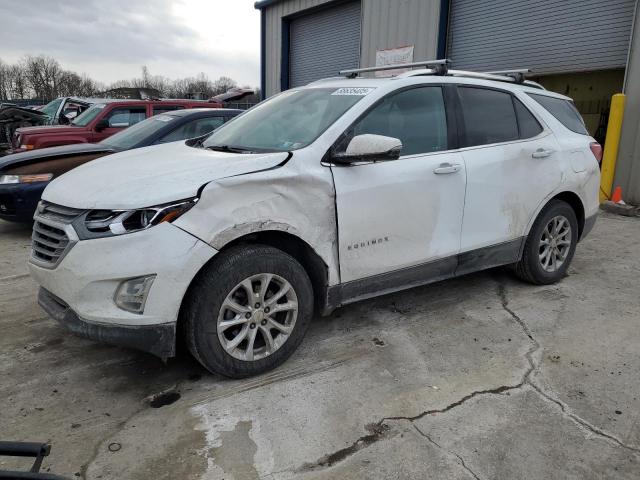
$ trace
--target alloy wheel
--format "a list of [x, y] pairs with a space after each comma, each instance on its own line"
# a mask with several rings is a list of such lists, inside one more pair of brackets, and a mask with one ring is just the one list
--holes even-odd
[[539, 244], [539, 260], [541, 265], [544, 270], [551, 273], [557, 271], [565, 262], [569, 254], [571, 248], [572, 234], [570, 222], [566, 217], [559, 215], [552, 218], [543, 229]]
[[276, 274], [262, 273], [247, 278], [235, 286], [227, 296], [221, 306], [217, 321], [217, 334], [222, 346], [228, 354], [237, 359], [247, 361], [256, 361], [272, 354], [284, 345], [293, 331], [298, 315], [298, 300], [294, 289], [288, 281]]

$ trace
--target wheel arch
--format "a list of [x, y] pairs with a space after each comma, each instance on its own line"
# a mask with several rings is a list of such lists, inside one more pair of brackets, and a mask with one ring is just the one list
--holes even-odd
[[193, 287], [204, 270], [224, 252], [233, 247], [244, 244], [250, 245], [255, 244], [267, 245], [280, 250], [292, 256], [303, 266], [311, 281], [314, 297], [314, 309], [316, 313], [324, 313], [327, 305], [328, 285], [329, 274], [327, 265], [317, 252], [305, 241], [292, 233], [276, 229], [256, 231], [244, 234], [228, 240], [224, 245], [216, 245], [218, 253], [202, 266], [191, 281], [182, 300], [177, 322], [177, 334], [182, 337], [183, 311], [187, 300]]
[[528, 235], [536, 219], [540, 214], [540, 213], [552, 200], [560, 200], [565, 202], [571, 206], [575, 213], [578, 223], [578, 239], [580, 240], [584, 231], [585, 223], [585, 209], [584, 202], [577, 193], [569, 190], [558, 192], [552, 195], [543, 201], [531, 219], [527, 228], [527, 235]]
[[291, 233], [280, 230], [261, 230], [238, 237], [226, 244], [220, 251], [222, 252], [234, 246], [244, 244], [260, 244], [267, 245], [280, 250], [290, 255], [300, 263], [308, 274], [311, 281], [314, 293], [314, 308], [317, 313], [323, 310], [327, 302], [327, 295], [329, 274], [327, 264], [322, 258], [308, 243], [298, 236]]

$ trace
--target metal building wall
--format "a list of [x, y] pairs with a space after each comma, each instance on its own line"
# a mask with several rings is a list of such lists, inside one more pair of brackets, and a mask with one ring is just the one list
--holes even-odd
[[282, 18], [300, 11], [319, 6], [332, 0], [285, 0], [287, 1], [278, 2], [265, 8], [264, 15], [266, 15], [265, 22], [265, 96], [268, 97], [280, 91], [280, 72], [282, 48]]
[[626, 73], [624, 92], [626, 94], [625, 109], [613, 187], [621, 186], [623, 191], [623, 199], [629, 203], [640, 205], [640, 8], [636, 7], [634, 26], [629, 53], [629, 60]]
[[[375, 65], [376, 50], [392, 48], [407, 45], [414, 45], [414, 61], [436, 58], [438, 46], [440, 11], [441, 0], [362, 0], [361, 51], [360, 63], [362, 67]], [[308, 9], [329, 3], [335, 0], [282, 0], [264, 8], [265, 23], [265, 97], [270, 96], [280, 91], [282, 43], [282, 18]]]
[[538, 74], [586, 71], [625, 68], [635, 0], [451, 0], [448, 54], [455, 68], [474, 70], [498, 70], [508, 68], [531, 68]]
[[440, 6], [441, 0], [363, 0], [363, 17], [361, 51], [361, 67], [375, 66], [376, 51], [386, 49], [409, 45], [414, 45], [414, 61], [435, 59], [438, 46]]
[[289, 83], [290, 87], [302, 86], [319, 79], [338, 75], [339, 70], [357, 68], [360, 60], [361, 18], [361, 1], [349, 1], [331, 8], [324, 9], [312, 15], [304, 15], [290, 22], [290, 40]]

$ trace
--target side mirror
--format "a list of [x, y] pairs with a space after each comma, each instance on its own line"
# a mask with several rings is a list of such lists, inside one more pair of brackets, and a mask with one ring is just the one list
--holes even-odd
[[107, 119], [102, 119], [97, 123], [95, 127], [95, 131], [99, 132], [109, 127], [109, 123]]
[[398, 138], [372, 134], [356, 135], [349, 143], [345, 153], [332, 154], [331, 160], [335, 163], [340, 164], [349, 164], [361, 162], [369, 162], [397, 160], [400, 156], [402, 148], [402, 142]]

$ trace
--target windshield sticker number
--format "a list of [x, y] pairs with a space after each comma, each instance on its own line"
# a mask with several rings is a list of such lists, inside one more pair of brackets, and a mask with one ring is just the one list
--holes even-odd
[[353, 96], [365, 96], [375, 89], [374, 88], [362, 87], [345, 87], [337, 90], [330, 95]]

